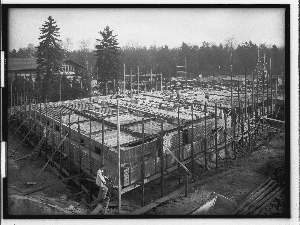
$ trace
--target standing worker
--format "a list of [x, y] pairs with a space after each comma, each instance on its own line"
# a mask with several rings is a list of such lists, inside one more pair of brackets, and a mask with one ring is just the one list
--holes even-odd
[[100, 188], [98, 196], [99, 201], [101, 199], [106, 199], [106, 197], [108, 189], [106, 186], [106, 182], [105, 178], [108, 178], [104, 176], [103, 171], [104, 173], [103, 167], [98, 170], [96, 179], [96, 183], [99, 187]]

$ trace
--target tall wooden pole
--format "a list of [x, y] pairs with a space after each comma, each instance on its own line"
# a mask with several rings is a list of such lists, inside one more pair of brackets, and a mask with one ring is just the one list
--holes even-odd
[[104, 166], [105, 162], [104, 161], [104, 150], [105, 152], [104, 147], [104, 141], [105, 135], [104, 137], [105, 133], [105, 132], [104, 128], [105, 130], [104, 125], [104, 118], [102, 118], [102, 144], [101, 159], [101, 166]]
[[160, 75], [162, 76], [160, 76], [161, 80], [161, 84], [160, 82], [161, 86], [160, 84], [161, 88], [161, 91], [163, 91], [163, 84], [162, 71]]
[[271, 94], [270, 92], [271, 98], [271, 115], [272, 117], [270, 118], [273, 118], [273, 99], [272, 84], [272, 60], [271, 59], [273, 58], [270, 58], [270, 90]]
[[161, 199], [164, 195], [164, 158], [163, 143], [163, 120], [161, 120], [161, 125], [160, 140], [161, 160]]
[[227, 115], [225, 111], [224, 115], [224, 119], [225, 123], [224, 121], [225, 127], [225, 131], [224, 135], [225, 143], [225, 160], [227, 164], [228, 155], [227, 148]]
[[[81, 160], [82, 158], [81, 145], [80, 141], [81, 143], [81, 138], [80, 125], [79, 116], [78, 119], [78, 132], [79, 138], [78, 143], [78, 147], [79, 163], [79, 174], [83, 173], [82, 172]], [[81, 182], [79, 186], [80, 190], [81, 192]]]
[[[285, 79], [283, 71], [282, 73], [282, 82], [284, 90], [283, 91], [283, 98], [284, 112], [286, 112], [285, 109]], [[284, 117], [284, 122], [285, 120], [285, 115]]]
[[240, 132], [240, 121], [241, 123], [240, 119], [240, 116], [241, 112], [240, 114], [241, 109], [240, 102], [240, 91], [239, 80], [238, 82], [238, 108], [239, 106], [238, 117], [239, 117], [238, 120], [238, 135]]
[[137, 90], [138, 88], [137, 93], [138, 95], [139, 93], [139, 82], [140, 84], [139, 75], [139, 65], [137, 69], [138, 69], [137, 75], [138, 79], [137, 78], [138, 82], [137, 80], [138, 83]]
[[125, 95], [126, 87], [126, 75], [125, 77], [126, 72], [125, 67], [125, 62], [124, 65], [123, 71], [124, 81], [123, 92]]
[[266, 69], [267, 75], [267, 94], [266, 92], [267, 96], [266, 98], [267, 100], [267, 115], [269, 115], [269, 110], [270, 106], [269, 101], [269, 74]]
[[68, 134], [69, 139], [68, 137], [69, 149], [68, 148], [69, 152], [69, 175], [70, 177], [72, 172], [71, 169], [71, 142], [70, 144], [71, 138], [71, 130], [70, 125], [71, 127], [70, 123], [71, 125], [70, 116], [72, 114], [67, 115], [69, 116], [69, 121], [68, 128], [69, 136]]
[[277, 78], [276, 76], [275, 83], [275, 109], [277, 109]]
[[13, 106], [13, 93], [12, 95], [13, 90], [12, 85], [12, 80], [11, 83], [11, 102], [10, 106], [11, 112], [12, 114], [13, 110], [12, 108]]
[[194, 181], [195, 176], [194, 178], [194, 143], [193, 145], [194, 141], [194, 128], [193, 113], [193, 107], [194, 103], [193, 102], [191, 106], [192, 116], [192, 127], [191, 142], [191, 153], [192, 161], [191, 159], [192, 163], [192, 178]]
[[[54, 164], [54, 155], [53, 157], [54, 151], [54, 142], [55, 144], [54, 139], [54, 131], [55, 127], [54, 122], [54, 112], [52, 115], [52, 144], [51, 148], [52, 146], [51, 153], [52, 157], [51, 158], [51, 165], [53, 168]], [[35, 110], [35, 114], [37, 109], [37, 107]], [[36, 119], [36, 114], [35, 117]]]
[[[180, 106], [178, 106], [178, 159], [180, 162], [181, 151], [181, 147], [180, 132]], [[178, 182], [179, 180], [179, 185], [180, 183], [181, 178], [180, 171], [180, 164], [178, 161], [178, 170], [177, 168], [179, 176], [178, 178], [179, 178]]]
[[217, 133], [218, 135], [217, 127], [218, 129], [217, 122], [218, 124], [217, 113], [217, 103], [215, 103], [215, 132], [216, 130], [215, 137], [215, 148], [216, 162], [215, 161], [216, 165], [216, 168], [218, 168], [218, 138], [217, 135], [218, 137]]
[[120, 154], [120, 126], [119, 109], [119, 100], [117, 100], [117, 142], [118, 160], [118, 213], [121, 214], [121, 171]]
[[[92, 159], [91, 155], [92, 147], [92, 139], [91, 135], [92, 131], [92, 120], [90, 119], [89, 123], [90, 127], [89, 134], [89, 139], [90, 143], [89, 144], [89, 176], [92, 177]], [[89, 183], [89, 201], [91, 202], [92, 200], [91, 185], [90, 181]]]
[[207, 103], [205, 100], [205, 106], [204, 110], [205, 116], [205, 132], [204, 145], [204, 149], [205, 165], [205, 170], [206, 172], [208, 168], [207, 167], [207, 116], [206, 118], [207, 110]]
[[147, 74], [145, 72], [144, 79], [145, 85], [145, 89], [144, 90], [146, 94], [147, 91], [147, 77], [146, 76]]
[[245, 68], [245, 117], [247, 117], [247, 80], [246, 67]]
[[[62, 113], [60, 110], [60, 127], [59, 131], [60, 139], [59, 139], [61, 143], [62, 139]], [[62, 150], [63, 142], [60, 146], [60, 172], [62, 175], [62, 152], [63, 148]]]
[[254, 107], [255, 103], [254, 105], [255, 98], [254, 100], [254, 75], [252, 72], [252, 102], [251, 113], [251, 117], [253, 117]]
[[144, 151], [144, 116], [142, 119], [142, 177], [141, 175], [142, 179], [142, 207], [144, 206], [145, 202], [145, 192], [144, 188], [145, 184], [145, 166]]
[[[249, 150], [251, 154], [251, 137], [252, 139], [250, 129], [251, 129], [250, 124], [250, 115], [249, 113], [247, 118], [248, 120], [248, 138]], [[250, 103], [249, 102], [249, 98], [248, 101], [248, 106]]]
[[46, 144], [45, 153], [45, 157], [46, 161], [48, 158], [47, 157], [48, 143], [48, 131], [47, 133], [48, 127], [48, 112], [47, 107], [48, 109], [47, 104], [48, 103], [45, 103], [46, 115], [46, 125], [45, 123], [46, 127], [46, 138], [45, 142]]
[[132, 93], [132, 69], [131, 67], [130, 74], [130, 92], [131, 98], [133, 96]]
[[234, 139], [232, 145], [232, 147], [234, 151], [234, 158], [236, 161], [236, 142], [235, 144], [236, 136], [236, 115], [237, 115], [235, 111], [236, 110], [232, 105], [233, 119], [233, 135]]
[[152, 69], [151, 67], [150, 79], [151, 77], [151, 83], [150, 81], [151, 85], [151, 93], [152, 91]]

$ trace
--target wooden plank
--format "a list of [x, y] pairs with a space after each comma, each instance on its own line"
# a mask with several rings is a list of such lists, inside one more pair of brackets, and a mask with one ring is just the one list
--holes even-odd
[[103, 206], [101, 204], [97, 204], [99, 205], [89, 214], [91, 215], [95, 215], [99, 213], [102, 208], [103, 210]]

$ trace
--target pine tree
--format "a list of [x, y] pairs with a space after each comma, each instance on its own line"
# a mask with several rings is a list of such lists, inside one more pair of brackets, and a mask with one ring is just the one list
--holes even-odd
[[40, 27], [41, 35], [39, 38], [40, 42], [39, 46], [37, 48], [37, 60], [38, 68], [36, 80], [37, 84], [38, 92], [42, 100], [49, 101], [57, 101], [57, 95], [54, 94], [59, 92], [60, 73], [62, 62], [62, 49], [57, 38], [59, 37], [59, 29], [56, 24], [56, 20], [55, 22], [50, 15], [48, 21], [47, 20], [41, 29]]
[[100, 43], [96, 45], [96, 60], [95, 67], [97, 68], [98, 72], [98, 84], [100, 81], [103, 85], [104, 93], [106, 96], [107, 92], [106, 87], [108, 86], [107, 83], [109, 81], [113, 82], [114, 78], [115, 79], [117, 84], [119, 79], [120, 73], [119, 69], [120, 63], [118, 41], [117, 43], [116, 35], [112, 35], [113, 30], [110, 30], [109, 26], [105, 26], [107, 27], [103, 30], [105, 31], [99, 32], [102, 37], [101, 41], [100, 39], [95, 39]]

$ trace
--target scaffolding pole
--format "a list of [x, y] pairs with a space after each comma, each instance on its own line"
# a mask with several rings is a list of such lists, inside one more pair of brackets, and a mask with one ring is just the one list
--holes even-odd
[[121, 182], [121, 172], [120, 153], [120, 139], [119, 141], [120, 135], [120, 126], [119, 109], [119, 100], [117, 100], [117, 142], [118, 160], [118, 213], [121, 214]]

